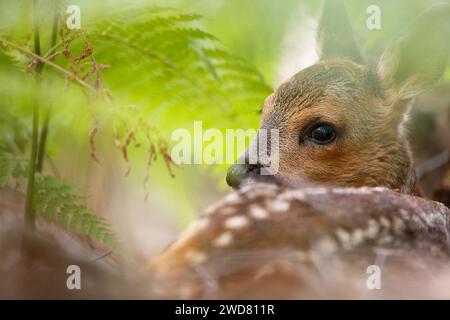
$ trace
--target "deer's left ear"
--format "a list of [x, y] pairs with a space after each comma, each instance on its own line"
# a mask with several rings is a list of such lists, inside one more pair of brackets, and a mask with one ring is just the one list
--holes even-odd
[[410, 99], [432, 87], [444, 73], [446, 67], [450, 49], [450, 6], [446, 5], [438, 5], [417, 18], [413, 22], [402, 36], [396, 41], [390, 44], [382, 56], [378, 65], [377, 70], [382, 83], [395, 89], [398, 98], [405, 100]]
[[358, 63], [364, 63], [363, 59], [354, 39], [352, 28], [347, 13], [343, 4], [340, 0], [326, 0], [323, 9], [317, 32], [317, 52], [321, 60], [340, 58], [351, 60]]

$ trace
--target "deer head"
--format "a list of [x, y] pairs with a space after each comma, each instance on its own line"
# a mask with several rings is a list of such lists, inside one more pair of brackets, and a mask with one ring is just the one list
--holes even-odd
[[[441, 76], [445, 68], [449, 51], [449, 6], [437, 6], [415, 20], [398, 40], [389, 45], [376, 65], [366, 65], [353, 39], [351, 27], [344, 8], [338, 1], [326, 1], [318, 30], [318, 49], [320, 61], [296, 74], [277, 89], [265, 100], [260, 129], [277, 129], [279, 133], [279, 143], [275, 154], [269, 154], [272, 159], [275, 155], [279, 160], [278, 171], [272, 175], [288, 185], [292, 185], [301, 179], [328, 185], [349, 186], [384, 186], [407, 193], [416, 193], [414, 169], [405, 126], [410, 104], [414, 97], [431, 87]], [[259, 174], [265, 165], [258, 161], [254, 164], [248, 164], [249, 154], [255, 150], [257, 142], [228, 170], [227, 183], [236, 189], [253, 176]]]

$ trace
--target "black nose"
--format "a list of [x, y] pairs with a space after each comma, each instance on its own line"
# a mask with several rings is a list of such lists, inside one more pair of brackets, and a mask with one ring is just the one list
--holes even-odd
[[252, 175], [259, 175], [260, 173], [260, 167], [259, 165], [247, 164], [233, 164], [228, 170], [226, 178], [226, 181], [228, 185], [235, 189], [239, 188], [239, 187], [243, 181], [245, 179]]

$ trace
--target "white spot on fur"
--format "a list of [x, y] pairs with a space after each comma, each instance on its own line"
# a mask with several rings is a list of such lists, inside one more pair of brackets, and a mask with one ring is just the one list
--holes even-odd
[[233, 239], [233, 236], [231, 232], [225, 232], [220, 235], [220, 236], [213, 240], [213, 242], [212, 242], [215, 247], [224, 247], [228, 246], [232, 243]]
[[336, 242], [329, 238], [330, 237], [325, 237], [314, 243], [313, 250], [314, 252], [318, 252], [322, 255], [327, 254], [327, 255], [332, 253], [336, 251], [337, 247]]
[[405, 224], [402, 219], [401, 219], [398, 217], [394, 217], [393, 220], [393, 226], [394, 230], [397, 234], [401, 234], [406, 229]]
[[229, 194], [223, 199], [224, 201], [225, 202], [229, 204], [236, 204], [242, 201], [242, 197], [236, 192], [232, 192], [234, 193]]
[[282, 200], [277, 198], [278, 199], [272, 200], [274, 201], [269, 202], [269, 207], [271, 211], [278, 212], [284, 212], [288, 210], [290, 206], [290, 202]]
[[251, 216], [256, 219], [264, 219], [268, 218], [269, 215], [266, 209], [261, 208], [261, 207], [256, 205], [252, 205], [250, 208], [250, 216]]
[[338, 239], [344, 247], [347, 247], [350, 243], [350, 234], [346, 231], [343, 229], [340, 228], [336, 230], [336, 235]]
[[351, 238], [351, 244], [356, 247], [357, 246], [361, 244], [362, 244], [365, 239], [365, 235], [363, 230], [359, 229], [355, 229], [352, 233]]
[[389, 220], [385, 217], [381, 217], [379, 220], [380, 223], [384, 228], [389, 229], [391, 226], [391, 224]]
[[374, 219], [370, 219], [368, 222], [368, 226], [366, 230], [366, 234], [368, 238], [373, 239], [378, 235], [380, 227], [378, 223]]
[[286, 200], [288, 201], [294, 199], [301, 201], [304, 201], [306, 197], [305, 192], [304, 194], [303, 190], [295, 189], [293, 190], [288, 190], [278, 197], [281, 200]]
[[246, 227], [249, 223], [249, 219], [246, 217], [242, 215], [238, 215], [233, 217], [228, 218], [225, 222], [225, 227], [229, 229], [240, 229]]
[[194, 264], [199, 264], [205, 261], [206, 259], [206, 254], [202, 252], [195, 250], [190, 250], [186, 252], [185, 257], [187, 261], [191, 264], [196, 265]]
[[402, 219], [408, 221], [410, 219], [410, 215], [407, 210], [406, 210], [402, 208], [399, 211], [399, 212], [402, 217]]
[[203, 213], [203, 215], [209, 215], [213, 214], [223, 207], [240, 203], [243, 199], [242, 200], [242, 196], [235, 192], [228, 195], [224, 198], [209, 206]]

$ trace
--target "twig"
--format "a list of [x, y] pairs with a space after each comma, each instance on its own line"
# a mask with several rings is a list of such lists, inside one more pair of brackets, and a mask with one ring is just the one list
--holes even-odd
[[35, 53], [14, 43], [3, 38], [0, 38], [0, 43], [4, 46], [9, 46], [20, 52], [21, 52], [35, 59], [39, 62], [48, 66], [56, 70], [62, 74], [70, 80], [75, 82], [83, 88], [94, 93], [98, 93], [97, 89], [84, 81], [73, 73], [67, 70], [45, 58], [35, 54]]
[[[27, 187], [26, 194], [25, 213], [24, 211], [26, 225], [25, 232], [34, 230], [35, 224], [35, 216], [33, 207], [34, 189], [38, 142], [39, 118], [39, 100], [36, 95], [39, 94], [40, 77], [42, 70], [42, 62], [38, 62], [36, 69], [36, 85], [37, 89], [35, 94], [33, 109], [32, 135], [32, 139], [27, 178]], [[34, 47], [36, 56], [40, 56], [40, 45], [39, 22], [39, 0], [34, 0], [33, 14], [34, 20]], [[26, 237], [25, 233], [23, 237]]]
[[41, 173], [43, 168], [43, 163], [45, 154], [45, 150], [48, 133], [49, 121], [50, 117], [50, 113], [48, 110], [45, 115], [44, 122], [44, 123], [41, 130], [39, 140], [37, 157], [36, 170], [37, 172]]
[[112, 249], [107, 252], [103, 254], [98, 257], [95, 258], [91, 261], [98, 261], [112, 254], [113, 250]]
[[[36, 170], [40, 173], [42, 172], [45, 153], [50, 117], [50, 110], [47, 110], [45, 117], [43, 126], [40, 134], [39, 141]], [[58, 0], [54, 0], [53, 4], [54, 6], [54, 13], [52, 29], [52, 34], [51, 38], [50, 47], [52, 47], [55, 45], [57, 38], [57, 34], [59, 17], [58, 6], [59, 2]]]

